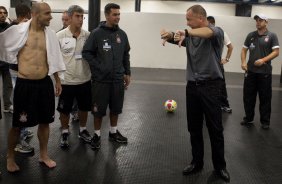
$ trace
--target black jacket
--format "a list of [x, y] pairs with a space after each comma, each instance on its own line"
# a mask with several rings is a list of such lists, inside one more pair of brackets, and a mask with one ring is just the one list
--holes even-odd
[[101, 22], [98, 28], [94, 29], [91, 33], [89, 37], [84, 46], [82, 53], [83, 58], [89, 63], [91, 70], [92, 76], [92, 80], [102, 82], [115, 82], [123, 80], [123, 75], [131, 75], [130, 66], [130, 54], [129, 56], [130, 47], [126, 33], [117, 26], [113, 28], [106, 27], [105, 22]]
[[[2, 61], [0, 61], [0, 70], [9, 70], [9, 64]], [[2, 23], [0, 23], [0, 32], [2, 32], [6, 30], [9, 26], [10, 25], [6, 22]]]

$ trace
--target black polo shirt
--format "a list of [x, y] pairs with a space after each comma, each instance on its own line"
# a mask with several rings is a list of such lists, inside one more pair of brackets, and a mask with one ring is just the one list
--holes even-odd
[[272, 70], [271, 61], [266, 62], [264, 65], [260, 66], [259, 67], [254, 65], [255, 61], [259, 59], [263, 58], [268, 55], [273, 51], [273, 49], [279, 48], [279, 44], [277, 36], [275, 33], [269, 32], [268, 30], [261, 35], [259, 35], [257, 31], [256, 31], [249, 33], [244, 43], [243, 47], [249, 49], [249, 54], [248, 67], [248, 71], [250, 71], [256, 73], [264, 73], [271, 74]]

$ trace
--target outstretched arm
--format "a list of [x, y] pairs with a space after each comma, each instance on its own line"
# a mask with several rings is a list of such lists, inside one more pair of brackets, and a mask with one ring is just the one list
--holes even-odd
[[161, 29], [160, 33], [161, 37], [162, 41], [163, 39], [162, 45], [165, 46], [165, 43], [168, 41], [172, 41], [174, 36], [174, 33], [170, 31], [164, 30], [166, 29]]

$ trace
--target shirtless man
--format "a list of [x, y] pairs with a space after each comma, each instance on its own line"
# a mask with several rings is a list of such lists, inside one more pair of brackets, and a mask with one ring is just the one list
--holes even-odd
[[[50, 63], [51, 56], [50, 51], [54, 56], [55, 50], [51, 51], [47, 44], [51, 37], [53, 38], [53, 34], [56, 36], [51, 30], [45, 27], [50, 25], [50, 20], [52, 19], [50, 6], [46, 3], [35, 3], [32, 8], [32, 20], [26, 23], [26, 25], [30, 24], [27, 30], [28, 34], [26, 42], [18, 52], [17, 58], [18, 62], [18, 76], [15, 87], [14, 96], [14, 103], [13, 126], [9, 132], [8, 139], [7, 170], [10, 172], [15, 172], [20, 170], [15, 161], [15, 154], [14, 149], [18, 140], [20, 127], [30, 127], [38, 125], [38, 130], [37, 134], [38, 136], [40, 149], [39, 162], [44, 164], [50, 168], [54, 168], [57, 164], [48, 156], [47, 147], [49, 136], [49, 123], [54, 122], [55, 106], [54, 86], [49, 75], [51, 70]], [[58, 96], [61, 92], [61, 84], [57, 72], [65, 69], [59, 69], [54, 71], [54, 77], [56, 82], [55, 87], [55, 95]], [[52, 44], [53, 49], [56, 44], [56, 39]], [[64, 62], [60, 58], [55, 62]], [[46, 38], [49, 32], [49, 39]], [[60, 56], [60, 53], [56, 56]]]

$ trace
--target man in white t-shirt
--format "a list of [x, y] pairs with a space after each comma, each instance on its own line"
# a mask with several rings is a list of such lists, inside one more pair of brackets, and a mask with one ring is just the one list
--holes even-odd
[[[228, 99], [226, 86], [224, 73], [224, 69], [223, 65], [229, 62], [233, 49], [233, 45], [232, 45], [229, 37], [227, 33], [225, 31], [224, 34], [224, 46], [225, 44], [227, 48], [227, 52], [226, 55], [221, 61], [221, 68], [223, 76], [224, 76], [223, 81], [224, 81], [221, 88], [221, 92], [222, 96], [221, 101], [221, 107], [222, 111], [224, 111], [228, 113], [232, 113], [232, 109], [230, 107]], [[213, 16], [208, 16], [207, 19], [209, 23], [215, 26], [215, 20]]]
[[78, 136], [80, 138], [85, 142], [90, 143], [92, 138], [86, 128], [88, 113], [91, 109], [91, 74], [89, 64], [83, 59], [81, 54], [84, 44], [90, 33], [82, 29], [82, 26], [84, 18], [84, 11], [79, 5], [73, 5], [69, 7], [67, 12], [70, 19], [70, 25], [66, 28], [58, 32], [57, 35], [60, 45], [66, 67], [66, 70], [64, 74], [64, 79], [62, 79], [62, 93], [60, 96], [58, 104], [57, 109], [60, 113], [60, 119], [62, 128], [62, 132], [60, 144], [61, 148], [69, 148], [69, 126], [70, 114], [72, 110], [74, 99], [78, 100], [77, 101], [79, 112], [79, 120], [80, 128]]

